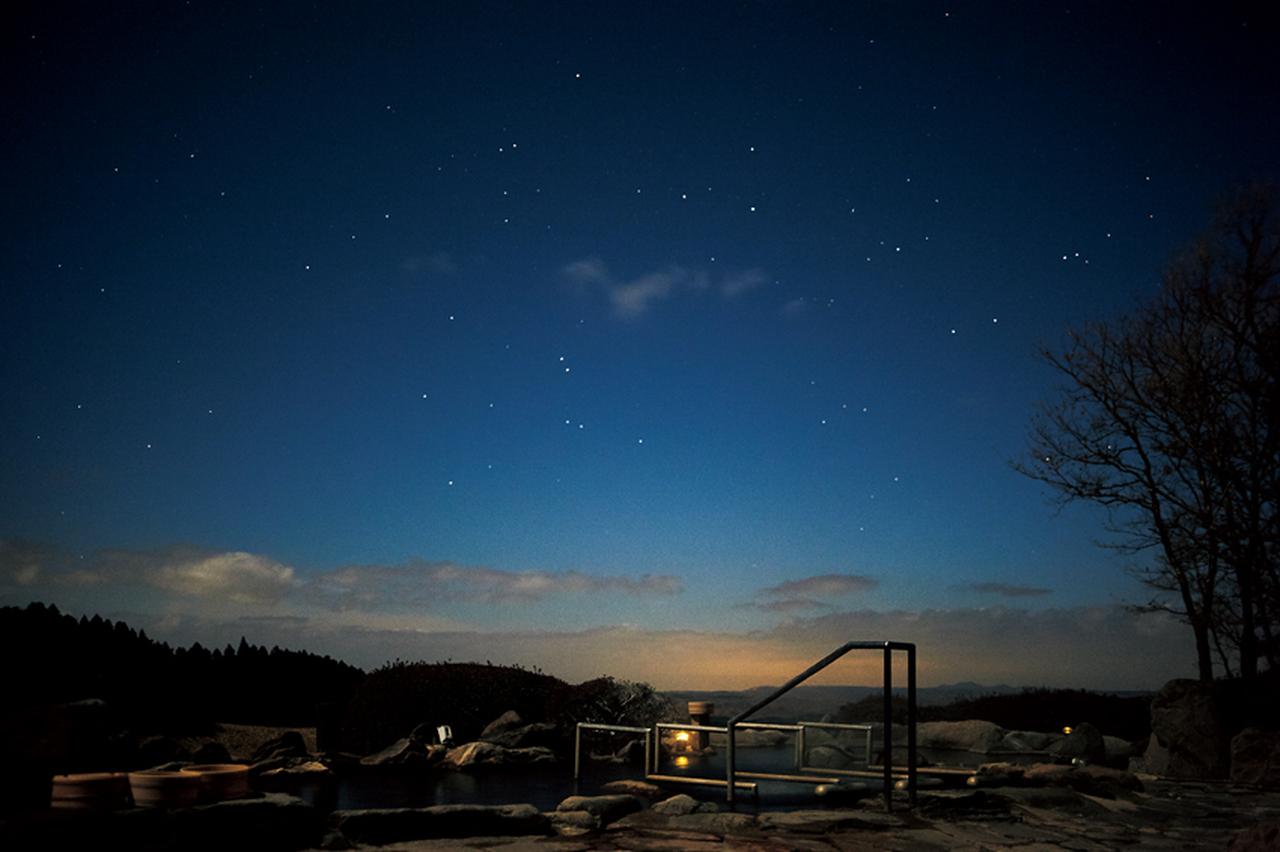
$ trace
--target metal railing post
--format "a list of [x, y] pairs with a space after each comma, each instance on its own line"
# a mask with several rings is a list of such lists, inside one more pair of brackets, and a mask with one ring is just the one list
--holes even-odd
[[909, 805], [913, 807], [916, 805], [917, 789], [917, 755], [916, 718], [917, 711], [916, 702], [916, 652], [914, 644], [907, 647], [907, 661], [908, 693], [907, 698], [908, 750], [907, 777]]
[[580, 778], [581, 760], [581, 723], [577, 723], [575, 727], [574, 752], [574, 763], [573, 778], [576, 783]]
[[883, 738], [883, 773], [884, 795], [886, 810], [891, 812], [892, 806], [892, 790], [893, 786], [892, 771], [892, 647], [887, 641], [884, 645], [883, 658], [883, 687], [884, 691], [883, 702], [884, 733]]
[[726, 748], [726, 778], [727, 782], [726, 795], [726, 802], [732, 806], [735, 801], [735, 776], [736, 772], [735, 761], [735, 739], [736, 723], [734, 719], [730, 719], [726, 726], [727, 741]]

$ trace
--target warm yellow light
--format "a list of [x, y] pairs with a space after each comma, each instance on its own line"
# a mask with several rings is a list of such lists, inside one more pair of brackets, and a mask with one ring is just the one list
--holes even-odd
[[674, 759], [674, 763], [676, 767], [684, 768], [689, 765], [689, 758], [686, 756], [678, 756]]
[[678, 731], [675, 735], [675, 739], [679, 742], [686, 743], [690, 740], [690, 736], [689, 732], [683, 731]]
[[1064, 735], [1070, 735], [1072, 732], [1072, 726], [1064, 726], [1062, 730]]

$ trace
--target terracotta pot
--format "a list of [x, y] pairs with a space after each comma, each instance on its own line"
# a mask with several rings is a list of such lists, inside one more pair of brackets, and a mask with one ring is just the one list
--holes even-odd
[[105, 810], [128, 807], [130, 803], [130, 788], [128, 775], [118, 772], [100, 772], [58, 775], [54, 776], [52, 782], [51, 807], [63, 810]]
[[250, 791], [248, 764], [200, 764], [186, 767], [185, 771], [200, 774], [204, 799], [210, 801], [238, 798], [248, 795]]
[[197, 803], [203, 790], [201, 774], [184, 770], [174, 771], [146, 770], [129, 773], [128, 779], [132, 790], [135, 804], [140, 807], [164, 807], [169, 808], [188, 807]]

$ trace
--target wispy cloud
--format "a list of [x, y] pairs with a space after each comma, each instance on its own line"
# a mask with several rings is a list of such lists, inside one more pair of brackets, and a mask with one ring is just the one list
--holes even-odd
[[[694, 630], [648, 630], [630, 626], [512, 631], [455, 630], [413, 626], [389, 627], [319, 616], [304, 620], [273, 620], [162, 618], [128, 620], [158, 638], [188, 644], [194, 640], [215, 647], [247, 635], [252, 643], [306, 648], [370, 668], [393, 658], [479, 660], [538, 667], [575, 683], [605, 674], [650, 682], [663, 689], [736, 689], [782, 683], [848, 640], [896, 640], [916, 643], [921, 685], [971, 680], [991, 684], [1126, 689], [1156, 688], [1170, 678], [1194, 675], [1194, 649], [1185, 626], [1162, 614], [1136, 615], [1119, 606], [1034, 610], [1001, 607], [914, 611], [847, 611], [791, 620], [775, 629], [745, 633]], [[822, 682], [876, 684], [881, 680], [881, 656], [854, 652], [832, 667]]]
[[250, 604], [267, 604], [281, 601], [298, 582], [294, 569], [267, 557], [240, 551], [220, 552], [180, 545], [156, 550], [107, 550], [96, 553], [88, 566], [68, 573], [68, 577], [79, 576], [81, 583], [139, 584], [172, 593], [180, 597], [212, 598]]
[[768, 275], [762, 270], [753, 268], [729, 273], [715, 281], [707, 272], [676, 265], [642, 274], [633, 278], [621, 278], [612, 274], [601, 259], [590, 257], [568, 263], [561, 270], [562, 277], [571, 284], [583, 290], [596, 290], [603, 293], [609, 301], [614, 314], [620, 319], [635, 320], [647, 315], [655, 305], [683, 294], [702, 292], [713, 289], [727, 299], [737, 298], [768, 283]]
[[771, 613], [778, 613], [790, 615], [835, 610], [835, 605], [830, 601], [854, 594], [871, 591], [878, 586], [878, 579], [863, 575], [834, 573], [807, 577], [760, 589], [752, 601], [739, 605], [739, 607]]
[[633, 596], [671, 596], [683, 592], [683, 583], [677, 575], [650, 573], [620, 575], [582, 571], [512, 570], [417, 559], [400, 564], [353, 565], [316, 573], [304, 572], [266, 556], [240, 551], [215, 551], [184, 545], [146, 550], [101, 549], [81, 559], [40, 544], [0, 538], [0, 591], [62, 595], [78, 588], [98, 587], [103, 592], [147, 592], [149, 599], [185, 600], [257, 605], [268, 609], [258, 615], [288, 617], [318, 606], [324, 611], [349, 610], [392, 615], [412, 606], [430, 610], [450, 602], [478, 602], [519, 605], [567, 595], [619, 594]]
[[1046, 588], [1016, 585], [999, 582], [981, 582], [959, 587], [961, 590], [1012, 598], [1033, 597], [1044, 596], [1052, 594], [1052, 590]]
[[768, 276], [762, 269], [753, 268], [727, 275], [720, 285], [720, 290], [726, 298], [733, 299], [762, 287], [768, 283]]
[[880, 582], [876, 579], [865, 575], [833, 573], [813, 576], [786, 582], [760, 590], [759, 596], [776, 599], [803, 597], [835, 597], [874, 590]]
[[218, 597], [241, 603], [269, 603], [279, 601], [295, 584], [295, 569], [264, 557], [244, 552], [232, 552], [216, 554], [186, 562], [171, 563], [160, 566], [149, 575], [148, 580], [157, 587], [189, 596], [204, 597]]
[[19, 539], [0, 539], [0, 586], [14, 586], [23, 587], [30, 586], [38, 580], [50, 562], [56, 555], [53, 549], [40, 543]]
[[670, 575], [644, 574], [632, 576], [594, 574], [578, 571], [511, 571], [481, 566], [466, 566], [451, 562], [432, 562], [419, 560], [399, 565], [346, 566], [317, 576], [311, 582], [311, 589], [320, 600], [338, 608], [374, 609], [394, 604], [429, 606], [433, 603], [453, 601], [481, 601], [493, 603], [533, 602], [557, 595], [614, 592], [637, 595], [675, 595], [684, 589], [680, 579]]
[[798, 297], [790, 300], [783, 304], [781, 311], [784, 316], [789, 317], [798, 317], [806, 313], [811, 309], [811, 305], [809, 301], [802, 297]]
[[834, 609], [831, 605], [809, 598], [796, 597], [762, 601], [758, 600], [737, 604], [736, 608], [753, 610], [770, 613], [777, 613], [790, 615], [798, 613], [811, 613], [821, 611], [828, 611]]

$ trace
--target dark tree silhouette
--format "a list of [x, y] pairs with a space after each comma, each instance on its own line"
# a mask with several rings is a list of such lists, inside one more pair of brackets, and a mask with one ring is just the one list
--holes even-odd
[[1210, 230], [1168, 265], [1159, 295], [1131, 315], [1071, 332], [1064, 351], [1041, 353], [1065, 381], [1053, 400], [1042, 405], [1032, 420], [1029, 456], [1014, 467], [1053, 488], [1062, 502], [1083, 501], [1105, 506], [1115, 539], [1108, 545], [1145, 558], [1135, 572], [1155, 593], [1136, 609], [1174, 613], [1192, 627], [1200, 679], [1213, 680], [1216, 663], [1226, 675], [1253, 679], [1261, 657], [1274, 670], [1280, 621], [1277, 510], [1280, 476], [1280, 403], [1276, 381], [1280, 368], [1280, 205], [1275, 187], [1256, 186], [1239, 191], [1223, 205]]
[[24, 609], [0, 607], [0, 646], [23, 650], [9, 654], [0, 681], [10, 706], [54, 704], [92, 698], [105, 699], [133, 728], [177, 733], [204, 728], [216, 721], [298, 725], [314, 723], [320, 705], [344, 703], [364, 677], [363, 671], [334, 659], [304, 652], [256, 647], [242, 638], [238, 649], [208, 650], [200, 644], [174, 649], [129, 628], [125, 622], [112, 622], [97, 616], [77, 619], [59, 612], [56, 607], [33, 603]]

